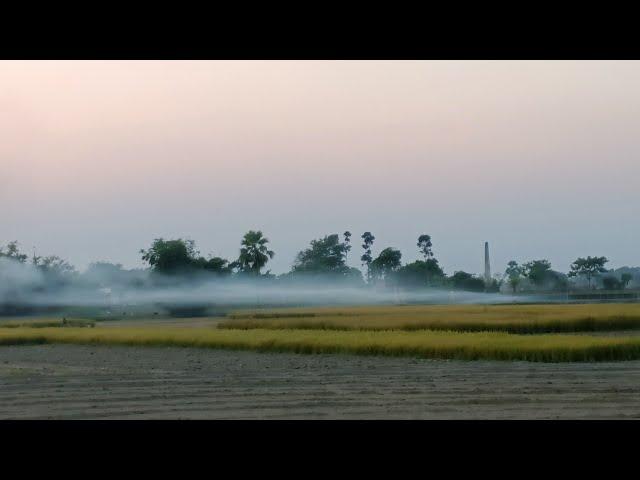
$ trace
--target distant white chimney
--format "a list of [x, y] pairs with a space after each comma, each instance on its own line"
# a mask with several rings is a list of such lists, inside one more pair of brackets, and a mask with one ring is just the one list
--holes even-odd
[[488, 287], [491, 283], [491, 273], [490, 266], [489, 251], [489, 247], [488, 242], [485, 242], [485, 250], [484, 259], [485, 263], [484, 274], [485, 285]]

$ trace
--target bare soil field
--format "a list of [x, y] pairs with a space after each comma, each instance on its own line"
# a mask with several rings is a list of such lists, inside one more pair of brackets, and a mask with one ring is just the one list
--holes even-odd
[[0, 418], [7, 419], [613, 419], [640, 418], [640, 361], [585, 363], [547, 363], [480, 361], [453, 361], [343, 355], [305, 355], [183, 348], [61, 345], [0, 347]]

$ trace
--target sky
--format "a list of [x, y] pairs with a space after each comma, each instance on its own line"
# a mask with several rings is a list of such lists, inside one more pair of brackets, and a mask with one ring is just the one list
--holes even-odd
[[143, 266], [139, 252], [157, 238], [193, 238], [202, 253], [237, 259], [241, 236], [250, 229], [263, 230], [277, 256], [268, 264], [274, 274], [289, 271], [297, 252], [322, 235], [352, 231], [354, 245], [348, 263], [360, 268], [360, 235], [367, 230], [375, 234], [374, 255], [389, 246], [401, 249], [404, 262], [418, 259], [417, 236], [431, 234], [434, 252], [447, 274], [459, 270], [483, 272], [484, 241], [489, 241], [493, 272], [503, 272], [509, 260], [549, 259], [554, 269], [566, 271], [577, 256], [606, 255], [610, 268], [640, 265], [640, 223], [637, 216], [640, 197], [640, 61], [0, 61], [0, 246], [16, 239], [28, 253], [61, 255], [82, 270], [92, 261], [112, 261], [130, 268]]

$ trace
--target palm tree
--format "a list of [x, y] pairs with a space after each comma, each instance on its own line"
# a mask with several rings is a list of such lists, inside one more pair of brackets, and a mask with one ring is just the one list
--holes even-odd
[[268, 249], [266, 245], [269, 241], [266, 237], [264, 237], [261, 231], [251, 231], [245, 234], [242, 240], [240, 254], [238, 261], [240, 268], [244, 271], [250, 272], [259, 276], [261, 268], [265, 266], [269, 259], [273, 258], [275, 253]]

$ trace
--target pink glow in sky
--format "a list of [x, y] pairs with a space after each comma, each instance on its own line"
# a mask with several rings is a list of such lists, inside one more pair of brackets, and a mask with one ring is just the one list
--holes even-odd
[[[375, 234], [374, 254], [389, 245], [401, 249], [405, 262], [417, 258], [416, 238], [421, 232], [433, 235], [434, 251], [447, 272], [483, 270], [483, 241], [490, 241], [494, 271], [502, 271], [509, 260], [550, 259], [555, 269], [565, 271], [576, 256], [607, 255], [611, 267], [640, 264], [640, 227], [638, 221], [640, 162], [640, 62], [605, 61], [445, 61], [165, 61], [2, 61], [0, 73], [0, 245], [16, 238], [27, 251], [64, 256], [81, 268], [95, 260], [115, 261], [130, 267], [141, 265], [138, 251], [159, 236], [194, 238], [202, 251], [235, 259], [241, 235], [248, 229], [263, 229], [276, 253], [271, 268], [276, 274], [288, 270], [295, 256], [312, 238], [349, 229], [357, 237], [367, 229]], [[359, 267], [360, 242], [355, 240], [350, 263]]]

